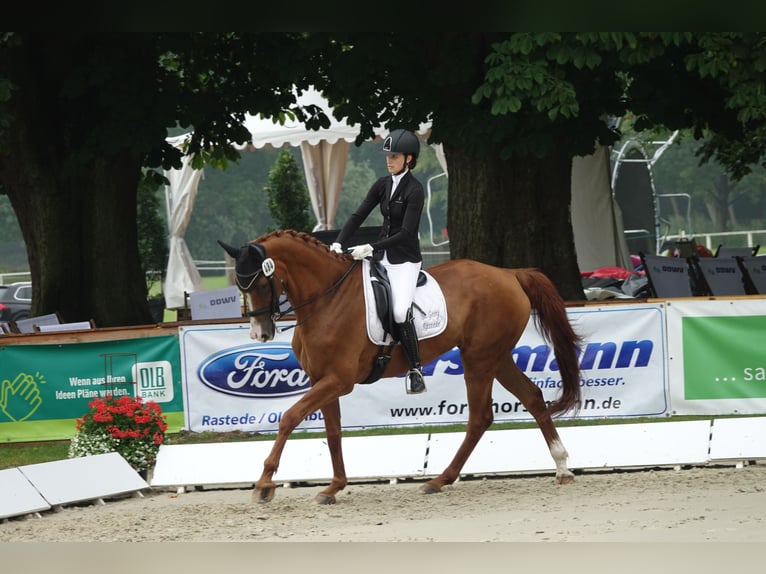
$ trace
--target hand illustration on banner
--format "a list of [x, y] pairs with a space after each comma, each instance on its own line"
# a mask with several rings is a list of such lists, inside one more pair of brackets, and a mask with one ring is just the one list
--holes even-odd
[[43, 403], [38, 385], [45, 383], [44, 377], [38, 372], [35, 377], [26, 373], [19, 373], [13, 381], [4, 378], [0, 384], [0, 409], [12, 422], [21, 422], [30, 417], [39, 407]]

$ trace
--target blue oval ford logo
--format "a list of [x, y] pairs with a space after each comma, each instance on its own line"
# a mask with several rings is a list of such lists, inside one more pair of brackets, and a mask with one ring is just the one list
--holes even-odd
[[310, 387], [309, 378], [301, 368], [292, 351], [291, 345], [283, 343], [264, 343], [255, 345], [247, 345], [228, 349], [213, 355], [203, 361], [198, 370], [198, 376], [202, 383], [215, 391], [237, 396], [255, 398], [282, 397], [305, 393]]

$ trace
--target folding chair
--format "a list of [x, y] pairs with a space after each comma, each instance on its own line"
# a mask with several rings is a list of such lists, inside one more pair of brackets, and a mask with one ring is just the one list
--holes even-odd
[[742, 272], [748, 294], [766, 294], [766, 256], [736, 256], [735, 258]]
[[645, 254], [642, 251], [639, 255], [643, 264], [652, 297], [657, 298], [680, 297], [693, 297], [695, 294], [693, 290], [691, 271], [688, 260], [684, 258]]
[[701, 283], [709, 295], [715, 296], [738, 295], [747, 295], [745, 284], [742, 272], [735, 257], [725, 257], [721, 258], [696, 258], [691, 264], [696, 267]]
[[733, 257], [740, 256], [747, 257], [756, 255], [759, 249], [760, 245], [757, 245], [753, 247], [738, 247], [724, 246], [723, 244], [719, 244], [714, 255], [715, 258], [724, 257]]

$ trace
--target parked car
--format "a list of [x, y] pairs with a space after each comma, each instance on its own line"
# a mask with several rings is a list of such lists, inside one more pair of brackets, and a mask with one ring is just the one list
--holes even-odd
[[32, 286], [31, 282], [16, 282], [5, 285], [0, 285], [0, 321], [9, 322], [25, 318], [30, 315], [32, 299]]

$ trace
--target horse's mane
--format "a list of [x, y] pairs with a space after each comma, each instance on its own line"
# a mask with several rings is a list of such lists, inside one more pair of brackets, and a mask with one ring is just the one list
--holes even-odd
[[345, 257], [329, 251], [329, 246], [324, 243], [312, 235], [307, 233], [290, 229], [278, 229], [262, 235], [250, 243], [264, 243], [273, 238], [289, 238], [304, 242], [305, 244], [310, 245], [314, 248], [320, 249], [337, 257]]

